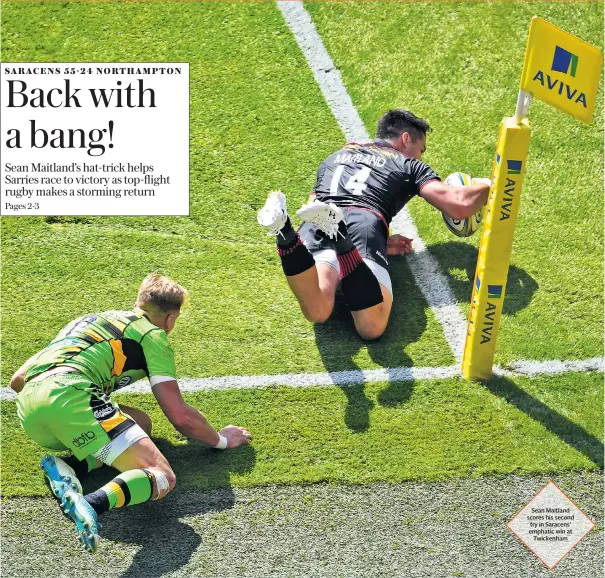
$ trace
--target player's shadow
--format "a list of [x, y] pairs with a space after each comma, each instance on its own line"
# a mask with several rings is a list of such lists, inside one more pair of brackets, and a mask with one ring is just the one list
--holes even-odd
[[[229, 481], [231, 474], [250, 471], [255, 463], [255, 452], [251, 446], [244, 446], [224, 452], [210, 449], [196, 442], [176, 446], [166, 440], [155, 438], [154, 442], [169, 461], [177, 477], [177, 488], [162, 501], [150, 501], [146, 503], [112, 510], [102, 516], [101, 542], [108, 541], [136, 544], [140, 546], [127, 570], [121, 574], [121, 578], [157, 578], [175, 572], [186, 565], [201, 544], [201, 537], [191, 526], [182, 520], [189, 516], [199, 516], [212, 512], [219, 512], [234, 507], [235, 497]], [[99, 470], [85, 480], [85, 492], [95, 490], [116, 475], [116, 471], [106, 467]], [[208, 486], [212, 489], [199, 489]]]
[[[478, 254], [478, 249], [467, 243], [451, 241], [429, 246], [429, 251], [437, 260], [448, 277], [448, 281], [458, 302], [466, 303], [470, 302]], [[528, 306], [538, 286], [537, 282], [524, 270], [514, 265], [510, 265], [507, 278], [506, 294], [503, 306], [503, 313], [507, 315], [513, 315]]]
[[394, 298], [389, 324], [382, 337], [374, 341], [363, 341], [356, 333], [351, 315], [343, 300], [342, 295], [338, 292], [334, 310], [329, 320], [323, 324], [314, 324], [316, 342], [325, 368], [332, 376], [335, 383], [341, 388], [347, 399], [344, 417], [345, 425], [354, 432], [365, 432], [370, 426], [370, 412], [375, 404], [365, 395], [364, 377], [355, 358], [364, 356], [366, 349], [368, 357], [381, 368], [385, 367], [389, 386], [378, 394], [378, 400], [381, 405], [392, 406], [406, 402], [412, 394], [413, 384], [412, 380], [404, 380], [390, 368], [412, 367], [412, 361], [405, 351], [406, 346], [418, 340], [426, 328], [427, 320], [425, 308], [428, 307], [414, 281], [408, 265], [404, 257], [391, 258], [390, 272], [393, 286]]
[[595, 436], [582, 427], [548, 406], [518, 386], [513, 381], [502, 376], [494, 376], [480, 384], [493, 394], [501, 398], [541, 424], [567, 444], [585, 455], [602, 470], [604, 465], [604, 444]]

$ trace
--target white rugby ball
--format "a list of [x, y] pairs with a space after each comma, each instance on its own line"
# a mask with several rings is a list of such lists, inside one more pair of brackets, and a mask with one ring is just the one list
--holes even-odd
[[[442, 214], [445, 224], [452, 233], [459, 237], [469, 237], [480, 227], [483, 219], [484, 207], [471, 216], [463, 220], [454, 219], [443, 213]], [[472, 177], [464, 173], [459, 172], [450, 174], [445, 180], [445, 183], [452, 186], [463, 186], [472, 184]]]

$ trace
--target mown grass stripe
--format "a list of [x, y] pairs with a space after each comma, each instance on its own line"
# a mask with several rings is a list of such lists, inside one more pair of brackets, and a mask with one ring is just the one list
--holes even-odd
[[[603, 49], [603, 3], [519, 2], [428, 4], [424, 2], [311, 2], [305, 4], [366, 126], [372, 130], [385, 109], [402, 105], [427, 120], [433, 129], [427, 140], [426, 162], [443, 176], [459, 170], [476, 176], [488, 176], [494, 158], [498, 127], [502, 117], [513, 112], [530, 20], [535, 14]], [[603, 122], [584, 125], [537, 100], [530, 109], [532, 137], [508, 281], [496, 363], [506, 367], [520, 359], [586, 359], [603, 354], [603, 226]], [[463, 313], [468, 311], [480, 235], [458, 240], [447, 230], [437, 210], [418, 198], [407, 205], [425, 243], [444, 272]], [[603, 116], [603, 86], [596, 99], [595, 119]], [[468, 35], [469, 24], [483, 29], [480, 36]], [[573, 145], [561, 138], [573, 134]], [[573, 198], [573, 209], [561, 200]], [[498, 24], [481, 28], [481, 22]], [[402, 37], [415, 40], [401, 42]]]
[[[191, 218], [120, 218], [71, 217], [10, 219], [2, 223], [2, 297], [12, 330], [2, 333], [2, 385], [7, 385], [11, 375], [26, 359], [46, 346], [64, 324], [83, 314], [131, 307], [141, 280], [151, 271], [159, 271], [179, 281], [190, 291], [191, 300], [170, 337], [180, 375], [196, 377], [335, 371], [407, 366], [446, 366], [456, 361], [403, 257], [393, 260], [391, 275], [396, 296], [389, 326], [379, 344], [366, 344], [356, 336], [349, 311], [340, 303], [329, 322], [316, 327], [304, 319], [282, 272], [273, 242], [258, 225], [256, 215], [270, 189], [283, 188], [292, 211], [304, 203], [315, 180], [315, 171], [320, 162], [345, 140], [276, 4], [178, 3], [148, 4], [142, 12], [132, 3], [6, 5], [3, 15], [6, 61], [27, 62], [42, 58], [53, 63], [94, 59], [100, 49], [106, 62], [122, 62], [134, 49], [147, 60], [191, 62]], [[144, 42], [145, 30], [155, 30], [153, 46]], [[40, 34], [40, 21], [52, 28], [52, 34]], [[109, 25], [97, 27], [100, 18]], [[198, 32], [213, 29], [211, 36]]]
[[[462, 375], [457, 365], [438, 367], [402, 367], [367, 370], [359, 370], [335, 372], [277, 374], [273, 375], [241, 376], [235, 375], [205, 378], [185, 378], [177, 380], [181, 390], [185, 392], [210, 391], [220, 391], [234, 389], [250, 389], [274, 386], [301, 387], [334, 386], [350, 386], [387, 381], [396, 381], [407, 382], [421, 379], [425, 380], [458, 377]], [[594, 359], [563, 361], [520, 361], [507, 368], [495, 367], [494, 371], [496, 375], [509, 376], [522, 375], [526, 376], [551, 375], [572, 372], [604, 371], [605, 358], [592, 358]], [[145, 379], [121, 390], [116, 393], [149, 393], [151, 389], [149, 384]], [[1, 388], [0, 393], [0, 401], [14, 400], [15, 394], [10, 388]]]
[[[344, 85], [340, 73], [336, 68], [321, 39], [309, 14], [301, 2], [279, 1], [277, 4], [301, 49], [328, 104], [348, 141], [369, 140], [369, 135]], [[391, 229], [393, 233], [400, 233], [414, 240], [414, 253], [408, 256], [408, 263], [418, 285], [444, 332], [445, 337], [457, 361], [461, 360], [466, 329], [466, 321], [445, 276], [433, 256], [428, 252], [408, 211], [405, 207], [392, 222]]]
[[[592, 469], [599, 469], [603, 462], [602, 373], [588, 372], [534, 377], [496, 376], [484, 384], [470, 383], [459, 377], [409, 382], [387, 381], [348, 387], [279, 387], [183, 393], [187, 403], [203, 412], [215, 429], [231, 423], [244, 425], [255, 437], [251, 445], [223, 453], [187, 440], [169, 423], [152, 394], [119, 394], [117, 401], [148, 413], [153, 423], [153, 440], [175, 470], [180, 488], [228, 485], [237, 487], [275, 483], [313, 483], [321, 481], [359, 484], [379, 481], [430, 480], [497, 474]], [[29, 439], [19, 424], [14, 402], [2, 402], [1, 407], [3, 427], [2, 495], [46, 495], [43, 476], [34, 474], [45, 451]], [[111, 473], [100, 471], [86, 482], [93, 490], [105, 483]]]

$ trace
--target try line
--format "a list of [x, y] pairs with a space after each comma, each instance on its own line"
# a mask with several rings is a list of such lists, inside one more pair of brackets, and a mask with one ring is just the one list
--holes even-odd
[[[193, 378], [177, 379], [182, 392], [212, 391], [221, 391], [233, 389], [257, 389], [274, 386], [298, 387], [353, 386], [367, 383], [442, 379], [463, 376], [458, 365], [437, 367], [403, 367], [333, 372], [239, 376], [235, 375], [219, 377]], [[553, 375], [570, 372], [604, 372], [605, 359], [600, 357], [583, 360], [561, 361], [519, 361], [506, 368], [494, 367], [494, 374], [505, 376], [526, 376]], [[151, 393], [151, 388], [147, 381], [142, 380], [117, 391], [115, 395], [131, 393]], [[12, 389], [3, 386], [0, 390], [0, 401], [13, 401], [16, 396]]]

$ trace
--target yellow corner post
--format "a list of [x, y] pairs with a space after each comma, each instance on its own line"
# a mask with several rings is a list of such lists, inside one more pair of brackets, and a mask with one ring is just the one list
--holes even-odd
[[506, 118], [501, 122], [496, 155], [491, 177], [492, 183], [481, 240], [473, 288], [462, 367], [464, 376], [468, 379], [487, 379], [491, 376], [497, 338], [503, 306], [515, 226], [519, 207], [522, 182], [525, 171], [530, 135], [530, 129], [527, 120], [518, 125], [514, 118]]
[[521, 78], [516, 112], [514, 118], [505, 118], [501, 123], [492, 174], [492, 187], [489, 197], [475, 276], [462, 363], [463, 374], [468, 379], [484, 380], [491, 377], [505, 293], [513, 239], [529, 145], [530, 130], [526, 115], [531, 95], [587, 123], [592, 121], [603, 57], [599, 49], [535, 16], [531, 22]]

